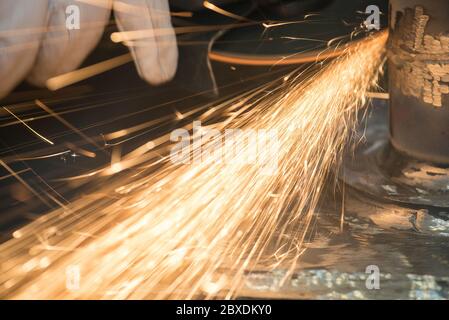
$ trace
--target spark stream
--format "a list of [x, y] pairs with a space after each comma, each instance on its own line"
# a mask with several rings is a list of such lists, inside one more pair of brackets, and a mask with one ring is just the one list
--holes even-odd
[[[298, 267], [321, 194], [332, 171], [338, 168], [342, 152], [354, 131], [358, 112], [364, 105], [367, 91], [375, 85], [383, 62], [387, 33], [383, 32], [347, 48], [344, 54], [324, 67], [312, 77], [305, 78], [299, 74], [293, 75], [283, 85], [252, 93], [254, 99], [230, 100], [204, 113], [220, 111], [225, 120], [216, 124], [216, 128], [267, 129], [278, 132], [279, 147], [277, 175], [263, 175], [257, 166], [242, 166], [238, 171], [216, 162], [202, 162], [185, 165], [173, 165], [168, 157], [162, 158], [144, 145], [139, 150], [135, 174], [112, 176], [110, 181], [96, 184], [96, 191], [72, 202], [69, 207], [55, 210], [15, 232], [14, 238], [0, 246], [0, 297], [22, 299], [147, 299], [231, 298], [245, 293], [245, 274], [255, 271], [283, 270], [284, 277], [278, 283], [280, 289]], [[80, 271], [79, 290], [68, 290], [66, 286], [66, 269], [75, 265]], [[156, 171], [146, 170], [154, 167], [155, 162], [164, 163]]]
[[195, 121], [193, 124], [193, 133], [192, 137], [187, 129], [179, 129], [175, 130], [171, 133], [170, 140], [176, 143], [171, 150], [170, 154], [170, 158], [173, 164], [186, 164], [206, 162], [213, 163], [224, 163], [230, 165], [259, 165], [263, 171], [268, 174], [274, 174], [278, 166], [279, 143], [277, 131], [260, 129], [259, 130], [249, 129], [226, 129], [223, 135], [218, 129], [203, 127], [200, 121]]

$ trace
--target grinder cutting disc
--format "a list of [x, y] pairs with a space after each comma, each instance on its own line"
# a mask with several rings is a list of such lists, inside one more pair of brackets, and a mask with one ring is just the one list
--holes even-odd
[[[334, 0], [294, 1], [273, 1], [281, 3], [276, 6], [269, 0], [260, 0], [257, 8], [247, 17], [249, 21], [267, 21], [263, 23], [231, 29], [218, 39], [217, 39], [209, 57], [213, 60], [232, 64], [255, 65], [274, 65], [297, 64], [315, 61], [316, 57], [324, 51], [332, 52], [336, 48], [355, 40], [362, 38], [367, 32], [353, 32], [359, 30], [366, 18], [365, 10], [370, 5], [377, 5], [382, 12], [387, 12], [387, 0], [345, 1], [343, 6], [340, 1]], [[284, 6], [292, 9], [288, 14], [282, 15], [283, 2]], [[381, 25], [386, 26], [387, 16], [381, 15]], [[330, 48], [328, 44], [331, 39], [335, 39]]]

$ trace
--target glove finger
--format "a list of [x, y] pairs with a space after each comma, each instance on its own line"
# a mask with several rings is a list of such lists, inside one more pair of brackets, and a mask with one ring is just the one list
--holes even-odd
[[[130, 50], [133, 56], [138, 72], [142, 78], [153, 85], [157, 85], [168, 81], [172, 79], [176, 72], [178, 61], [178, 52], [175, 34], [171, 22], [170, 10], [167, 0], [116, 0], [114, 3], [114, 10], [118, 26], [124, 38], [126, 44], [130, 44]], [[138, 39], [127, 38], [127, 34], [133, 33], [133, 31], [143, 31], [145, 36]]]
[[0, 98], [4, 96], [26, 77], [27, 73], [31, 70], [39, 48], [39, 44], [43, 34], [47, 16], [48, 0], [0, 0]]
[[[78, 68], [91, 51], [95, 48], [102, 36], [105, 27], [109, 21], [112, 4], [112, 0], [49, 0], [49, 7], [48, 30], [43, 39], [37, 56], [36, 63], [27, 80], [34, 85], [44, 86], [48, 79], [74, 70]], [[77, 10], [79, 13], [79, 20], [77, 20]]]

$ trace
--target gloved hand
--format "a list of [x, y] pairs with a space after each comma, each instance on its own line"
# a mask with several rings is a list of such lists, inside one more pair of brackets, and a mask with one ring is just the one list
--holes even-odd
[[[111, 10], [114, 9], [116, 21], [120, 31], [145, 30], [146, 35], [158, 30], [152, 36], [132, 42], [130, 49], [140, 76], [150, 83], [156, 85], [170, 80], [176, 72], [178, 57], [176, 39], [171, 23], [168, 0], [0, 0], [0, 98], [4, 96], [25, 78], [34, 85], [43, 86], [48, 79], [71, 71], [79, 67], [88, 54], [94, 49], [103, 34], [104, 28], [109, 22]], [[67, 15], [66, 10], [69, 5], [77, 5], [80, 10], [80, 30], [68, 30], [66, 26]]]

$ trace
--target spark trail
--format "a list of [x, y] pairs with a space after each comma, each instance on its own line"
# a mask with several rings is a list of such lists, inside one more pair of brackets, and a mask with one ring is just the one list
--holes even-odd
[[[283, 85], [260, 89], [206, 112], [222, 111], [226, 118], [212, 126], [220, 130], [232, 128], [277, 130], [279, 144], [278, 169], [274, 175], [264, 175], [258, 165], [238, 165], [211, 161], [179, 166], [171, 163], [167, 157], [158, 160], [158, 170], [151, 170], [155, 162], [147, 156], [158, 143], [158, 139], [134, 152], [130, 162], [123, 156], [121, 165], [124, 170], [138, 163], [140, 170], [97, 187], [102, 197], [86, 196], [74, 201], [69, 208], [54, 211], [15, 232], [14, 238], [0, 246], [0, 296], [4, 298], [60, 299], [93, 298], [115, 299], [236, 297], [243, 285], [245, 273], [262, 268], [282, 267], [288, 276], [295, 270], [321, 193], [331, 170], [338, 166], [341, 152], [349, 140], [360, 107], [364, 105], [366, 92], [375, 85], [382, 65], [387, 34], [384, 32], [347, 48], [344, 54], [307, 79], [293, 74]], [[79, 288], [67, 288], [68, 271], [79, 270]], [[239, 151], [236, 160], [246, 152], [245, 148]]]

